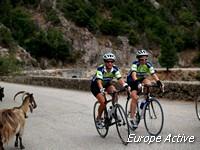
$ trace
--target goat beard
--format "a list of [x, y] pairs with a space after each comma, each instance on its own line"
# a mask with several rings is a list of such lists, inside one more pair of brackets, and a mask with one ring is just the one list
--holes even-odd
[[31, 105], [29, 105], [30, 111], [32, 114], [33, 110], [33, 106]]

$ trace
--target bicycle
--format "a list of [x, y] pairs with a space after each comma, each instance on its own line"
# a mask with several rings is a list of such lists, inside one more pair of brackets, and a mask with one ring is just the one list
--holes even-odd
[[200, 95], [195, 101], [195, 106], [197, 118], [200, 120]]
[[[137, 125], [139, 125], [140, 121], [140, 120], [144, 118], [144, 121], [145, 127], [147, 131], [150, 135], [155, 136], [159, 135], [162, 130], [164, 121], [164, 117], [163, 110], [160, 103], [159, 102], [155, 97], [153, 97], [151, 93], [152, 93], [150, 89], [154, 87], [158, 88], [158, 85], [152, 84], [151, 85], [143, 84], [139, 93], [140, 98], [142, 93], [143, 95], [144, 93], [144, 99], [142, 103], [141, 103], [143, 106], [141, 110], [140, 106], [141, 106], [138, 99], [136, 108], [135, 117]], [[127, 98], [125, 109], [129, 123], [130, 123], [130, 104], [131, 100], [130, 93], [129, 96]], [[137, 127], [131, 127], [129, 124], [129, 126], [133, 131], [137, 129]], [[164, 88], [163, 87], [162, 92], [164, 92]]]
[[[130, 133], [129, 126], [126, 114], [123, 108], [119, 103], [118, 105], [118, 94], [121, 92], [125, 91], [125, 89], [120, 89], [122, 90], [118, 90], [112, 93], [107, 93], [111, 95], [111, 99], [107, 99], [107, 98], [106, 94], [104, 94], [106, 106], [102, 114], [102, 119], [103, 127], [102, 129], [97, 126], [97, 122], [96, 120], [98, 113], [98, 109], [100, 104], [97, 100], [95, 103], [93, 109], [93, 114], [96, 130], [97, 128], [97, 131], [102, 138], [105, 138], [108, 133], [109, 127], [113, 125], [116, 125], [116, 127], [119, 137], [124, 145], [127, 145], [128, 143], [128, 138]], [[109, 103], [112, 102], [112, 106], [111, 104], [108, 108], [108, 103]]]

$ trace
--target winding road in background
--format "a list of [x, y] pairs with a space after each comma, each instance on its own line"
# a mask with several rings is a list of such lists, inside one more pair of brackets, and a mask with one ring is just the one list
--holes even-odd
[[[179, 101], [175, 101], [163, 99], [160, 101], [164, 111], [165, 120], [164, 121], [164, 127], [160, 135], [164, 139], [159, 143], [148, 144], [143, 142], [141, 143], [129, 143], [126, 147], [122, 144], [117, 134], [116, 129], [114, 126], [110, 128], [108, 135], [104, 139], [99, 136], [95, 128], [93, 120], [92, 112], [95, 99], [90, 92], [86, 92], [63, 89], [51, 88], [37, 86], [14, 84], [4, 82], [0, 82], [0, 86], [5, 87], [5, 96], [3, 100], [0, 104], [0, 108], [10, 108], [14, 106], [19, 106], [21, 103], [21, 96], [15, 102], [13, 99], [14, 94], [21, 90], [24, 90], [33, 93], [38, 106], [36, 110], [34, 110], [33, 114], [29, 114], [26, 124], [23, 138], [23, 142], [27, 150], [65, 150], [69, 149], [78, 150], [102, 150], [109, 149], [118, 150], [125, 149], [130, 150], [134, 149], [141, 150], [147, 149], [160, 150], [169, 150], [173, 149], [184, 150], [197, 150], [200, 146], [200, 122], [197, 118], [195, 113], [194, 102]], [[178, 136], [178, 134], [186, 136], [195, 136], [195, 142], [189, 143], [176, 143], [164, 142], [164, 141], [170, 133], [174, 136]], [[146, 131], [142, 119], [142, 121], [137, 130], [133, 132], [137, 137], [142, 136], [146, 136], [148, 135]], [[14, 150], [14, 139], [4, 146], [6, 150]], [[124, 107], [125, 101], [125, 97], [121, 96], [119, 101]]]

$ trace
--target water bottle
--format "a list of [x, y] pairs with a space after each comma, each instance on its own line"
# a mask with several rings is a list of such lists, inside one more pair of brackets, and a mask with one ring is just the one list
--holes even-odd
[[140, 109], [142, 110], [146, 102], [146, 100], [143, 100], [140, 105]]
[[112, 109], [112, 106], [110, 106], [107, 111], [108, 113], [108, 118], [111, 118], [112, 112], [111, 113]]
[[140, 107], [139, 112], [141, 119], [143, 119], [144, 107], [146, 103], [146, 100], [142, 100], [141, 104], [140, 102]]

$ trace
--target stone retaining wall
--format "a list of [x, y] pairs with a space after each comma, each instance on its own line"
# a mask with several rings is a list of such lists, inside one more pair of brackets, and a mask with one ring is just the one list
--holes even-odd
[[[25, 76], [14, 76], [16, 77], [11, 76], [8, 76], [4, 77], [0, 77], [1, 82], [2, 81], [14, 83], [28, 84], [33, 85], [45, 86], [52, 87], [61, 88], [72, 89], [89, 91], [90, 89], [90, 80], [88, 79], [77, 78], [73, 79], [72, 78], [68, 79], [68, 78], [57, 77], [53, 77]], [[161, 94], [162, 93], [158, 94], [159, 93], [155, 94], [160, 97], [169, 99], [174, 100], [174, 99], [183, 100], [195, 100], [200, 94], [200, 82], [184, 82], [178, 81], [180, 82], [170, 81], [164, 81], [165, 87], [165, 92]]]

